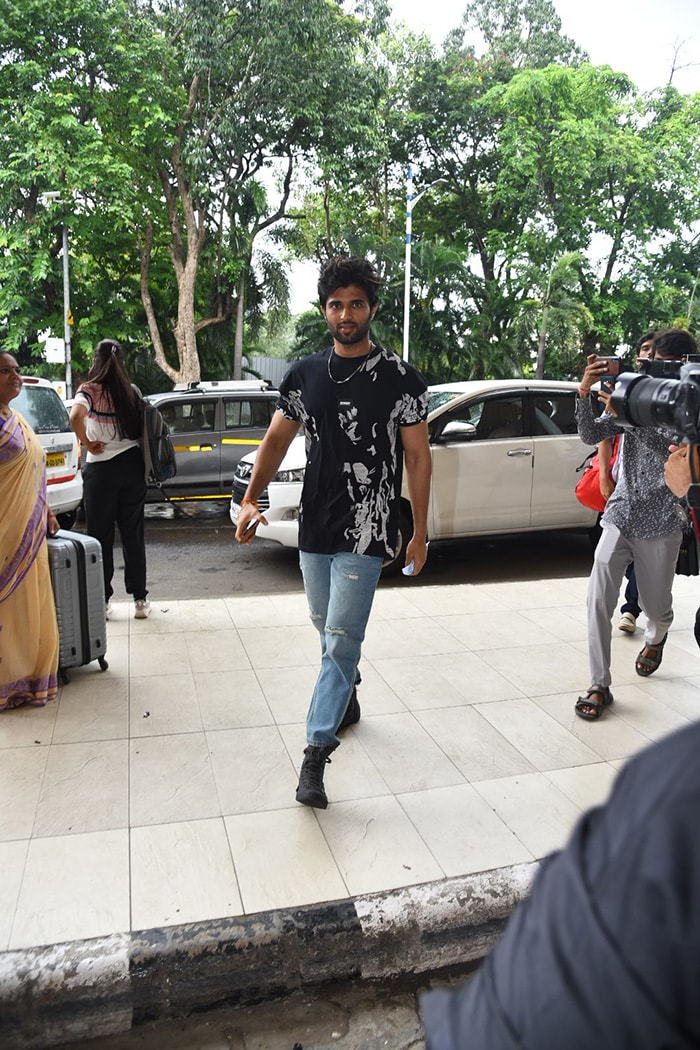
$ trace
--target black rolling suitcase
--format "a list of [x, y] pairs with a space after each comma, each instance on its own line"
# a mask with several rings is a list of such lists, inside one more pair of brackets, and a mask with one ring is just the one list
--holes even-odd
[[59, 658], [59, 677], [63, 685], [70, 681], [69, 669], [97, 660], [102, 671], [109, 667], [105, 658], [106, 644], [106, 627], [103, 570], [101, 545], [95, 538], [70, 531], [60, 530], [53, 537], [47, 537], [50, 569], [56, 607], [60, 641]]

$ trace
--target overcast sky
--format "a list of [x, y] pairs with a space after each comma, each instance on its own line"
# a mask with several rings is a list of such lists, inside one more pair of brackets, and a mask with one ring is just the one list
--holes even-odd
[[[648, 90], [666, 82], [670, 73], [675, 45], [682, 45], [677, 65], [692, 63], [691, 67], [677, 72], [672, 82], [684, 93], [700, 92], [700, 0], [638, 0], [633, 4], [625, 0], [552, 0], [562, 22], [562, 31], [587, 51], [594, 65], [606, 64], [629, 75], [640, 90]], [[461, 14], [467, 5], [459, 0], [390, 0], [394, 16], [416, 31], [425, 30], [439, 44], [450, 29], [459, 24]]]

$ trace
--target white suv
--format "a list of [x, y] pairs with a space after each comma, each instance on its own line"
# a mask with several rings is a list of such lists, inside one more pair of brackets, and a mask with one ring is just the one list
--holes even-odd
[[[298, 547], [298, 516], [306, 463], [305, 438], [300, 433], [292, 442], [274, 478], [258, 499], [259, 508], [268, 521], [268, 526], [258, 526], [258, 533], [262, 538], [270, 539], [290, 547]], [[241, 507], [240, 502], [245, 494], [252, 471], [256, 453], [252, 452], [242, 457], [238, 464], [234, 475], [230, 514], [232, 522], [236, 524]]]
[[[432, 463], [432, 480], [428, 519], [430, 541], [554, 529], [594, 530], [598, 516], [576, 500], [577, 469], [591, 450], [579, 439], [574, 414], [577, 383], [521, 379], [472, 381], [431, 387], [428, 418]], [[257, 528], [258, 536], [296, 547], [298, 510], [305, 464], [305, 439], [296, 437], [274, 480], [260, 498], [261, 509], [271, 524]], [[401, 501], [399, 548], [394, 559], [385, 566], [385, 572], [395, 571], [404, 564], [405, 547], [413, 530], [405, 478]], [[242, 458], [234, 478], [230, 518], [236, 522], [254, 460], [254, 453]]]
[[71, 428], [66, 406], [50, 382], [42, 378], [22, 376], [23, 384], [21, 392], [12, 402], [11, 407], [17, 410], [32, 427], [44, 448], [46, 455], [48, 501], [49, 506], [64, 528], [70, 528], [75, 520], [77, 510], [82, 500], [82, 477], [79, 467], [79, 444]]

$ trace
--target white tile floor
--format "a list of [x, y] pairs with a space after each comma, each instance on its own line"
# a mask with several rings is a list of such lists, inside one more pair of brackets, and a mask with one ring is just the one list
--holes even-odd
[[642, 639], [613, 632], [614, 706], [597, 725], [579, 720], [572, 711], [576, 696], [588, 683], [585, 620], [585, 578], [524, 583], [379, 588], [363, 652], [362, 722], [348, 731], [325, 776], [331, 807], [323, 813], [297, 806], [293, 798], [304, 741], [304, 719], [318, 661], [318, 638], [308, 622], [304, 594], [205, 601], [153, 602], [150, 620], [133, 621], [128, 603], [116, 603], [108, 634], [109, 671], [101, 673], [96, 664], [78, 670], [52, 706], [0, 714], [0, 869], [3, 875], [0, 951], [313, 903], [496, 868], [539, 858], [562, 843], [582, 810], [604, 799], [622, 762], [645, 745], [700, 715], [700, 655], [691, 632], [700, 589], [697, 579], [676, 578], [676, 618], [660, 670], [648, 681], [637, 677], [632, 664]]

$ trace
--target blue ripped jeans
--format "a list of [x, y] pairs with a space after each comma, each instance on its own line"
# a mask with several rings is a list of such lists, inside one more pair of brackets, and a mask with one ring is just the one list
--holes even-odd
[[315, 554], [301, 551], [300, 563], [311, 620], [319, 633], [321, 644], [321, 665], [307, 715], [307, 743], [316, 746], [327, 746], [339, 743], [336, 732], [350, 700], [365, 631], [382, 565], [382, 559], [346, 552], [331, 555]]

